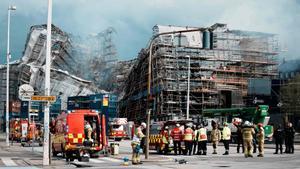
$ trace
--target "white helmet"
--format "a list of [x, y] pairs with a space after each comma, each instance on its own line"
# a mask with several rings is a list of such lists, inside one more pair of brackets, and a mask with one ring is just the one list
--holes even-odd
[[176, 127], [180, 127], [180, 124], [178, 123], [177, 122]]
[[252, 124], [248, 121], [245, 121], [244, 124], [246, 126], [250, 126]]
[[142, 122], [141, 125], [142, 127], [146, 128], [146, 123]]

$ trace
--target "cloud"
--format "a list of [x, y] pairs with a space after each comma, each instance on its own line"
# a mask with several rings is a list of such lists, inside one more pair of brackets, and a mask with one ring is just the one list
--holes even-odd
[[[117, 30], [116, 43], [120, 59], [127, 59], [135, 57], [141, 48], [145, 47], [152, 33], [152, 27], [156, 24], [191, 26], [209, 26], [217, 22], [227, 23], [230, 29], [238, 29], [260, 31], [280, 34], [280, 41], [283, 47], [289, 50], [281, 55], [290, 58], [296, 58], [300, 50], [296, 44], [300, 44], [300, 33], [298, 32], [300, 24], [300, 5], [299, 0], [267, 0], [263, 1], [259, 0], [191, 0], [187, 1], [181, 0], [90, 0], [53, 0], [53, 23], [64, 30], [73, 34], [78, 34], [87, 35], [93, 33], [97, 33], [111, 26]], [[18, 8], [12, 16], [12, 24], [11, 47], [14, 58], [19, 58], [22, 54], [24, 47], [27, 34], [31, 25], [46, 23], [47, 5], [47, 0], [0, 0], [0, 63], [4, 63], [3, 57], [6, 50], [6, 29], [7, 7], [9, 2], [15, 4]]]

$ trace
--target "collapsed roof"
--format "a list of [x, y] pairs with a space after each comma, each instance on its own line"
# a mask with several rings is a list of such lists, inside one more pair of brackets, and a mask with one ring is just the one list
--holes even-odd
[[[59, 96], [62, 100], [62, 109], [66, 109], [66, 105], [67, 97], [72, 96], [92, 94], [96, 92], [100, 92], [105, 93], [105, 91], [101, 91], [98, 87], [96, 87], [92, 81], [85, 80], [81, 78], [76, 76], [78, 74], [76, 72], [80, 70], [79, 64], [75, 61], [77, 60], [68, 53], [71, 49], [71, 45], [69, 36], [64, 32], [57, 27], [52, 24], [52, 39], [51, 72], [51, 95]], [[31, 27], [27, 39], [24, 52], [22, 57], [17, 63], [17, 68], [19, 72], [18, 81], [18, 86], [25, 84], [30, 84], [35, 89], [36, 95], [44, 95], [44, 72], [46, 56], [46, 25], [37, 25]], [[2, 68], [6, 67], [3, 64]]]

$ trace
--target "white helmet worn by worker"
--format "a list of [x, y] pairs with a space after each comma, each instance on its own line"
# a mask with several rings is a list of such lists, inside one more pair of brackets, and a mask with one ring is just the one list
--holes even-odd
[[244, 125], [246, 126], [250, 126], [252, 124], [248, 121], [245, 121]]
[[178, 123], [177, 122], [176, 127], [180, 127], [180, 124]]
[[165, 129], [168, 130], [170, 128], [167, 126], [165, 126]]
[[142, 122], [141, 125], [143, 128], [146, 128], [146, 123]]

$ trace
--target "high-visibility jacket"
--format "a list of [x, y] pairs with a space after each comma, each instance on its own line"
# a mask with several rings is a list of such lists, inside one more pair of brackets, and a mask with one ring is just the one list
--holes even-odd
[[198, 141], [207, 141], [207, 129], [205, 128], [200, 128], [197, 133], [198, 137]]
[[243, 139], [246, 140], [252, 140], [253, 139], [253, 135], [255, 132], [253, 127], [250, 127], [246, 126], [248, 127], [243, 127], [242, 130]]
[[162, 143], [167, 144], [169, 139], [169, 134], [168, 130], [163, 130], [162, 135]]
[[171, 136], [174, 142], [175, 141], [181, 141], [182, 140], [182, 136], [183, 134], [181, 130], [177, 127], [175, 128], [171, 131]]
[[193, 141], [194, 134], [193, 130], [189, 127], [190, 128], [186, 128], [184, 132], [184, 141]]
[[222, 139], [225, 140], [230, 140], [231, 136], [231, 131], [229, 127], [225, 126], [222, 131]]
[[139, 144], [142, 138], [145, 137], [145, 136], [142, 131], [142, 128], [141, 127], [137, 127], [135, 130], [133, 138], [133, 143]]

